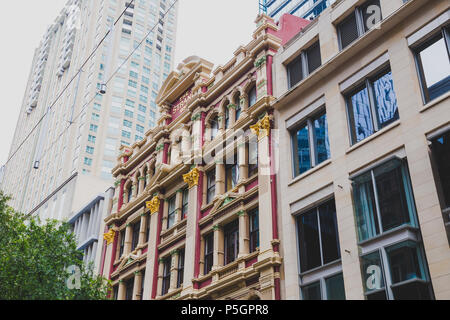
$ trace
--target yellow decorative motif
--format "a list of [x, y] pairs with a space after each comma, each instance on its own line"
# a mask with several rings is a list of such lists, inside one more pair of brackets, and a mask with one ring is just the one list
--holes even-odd
[[158, 212], [160, 207], [160, 200], [157, 195], [150, 201], [146, 202], [146, 205], [147, 209], [150, 209], [151, 214], [154, 214]]
[[111, 230], [103, 235], [104, 240], [108, 241], [107, 242], [107, 245], [109, 245], [113, 243], [114, 241], [115, 236], [115, 232], [112, 228]]
[[251, 131], [260, 139], [269, 136], [271, 127], [270, 123], [270, 119], [269, 115], [266, 115], [265, 117], [261, 119], [258, 123], [250, 127]]
[[194, 168], [192, 171], [187, 174], [183, 175], [183, 178], [184, 182], [188, 183], [190, 189], [191, 188], [195, 186], [198, 185], [199, 179], [199, 172], [197, 168]]

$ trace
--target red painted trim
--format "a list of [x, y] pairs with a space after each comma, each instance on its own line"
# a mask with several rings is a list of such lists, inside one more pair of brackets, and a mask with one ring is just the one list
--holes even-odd
[[267, 58], [266, 68], [267, 76], [267, 91], [268, 95], [272, 96], [273, 94], [273, 78], [272, 73], [273, 57], [272, 55], [268, 55]]
[[257, 262], [258, 262], [258, 257], [254, 257], [254, 258], [245, 262], [245, 264], [246, 268], [247, 268], [251, 266]]
[[206, 116], [207, 116], [205, 112], [202, 112], [201, 115], [201, 137], [202, 137], [201, 142], [201, 146], [202, 148], [205, 142], [205, 126]]
[[164, 164], [168, 164], [168, 153], [170, 145], [169, 143], [165, 143], [164, 145], [163, 158], [163, 162]]
[[119, 232], [116, 232], [114, 240], [112, 252], [110, 266], [109, 274], [108, 279], [111, 280], [111, 275], [113, 272], [114, 263], [116, 256], [118, 242]]
[[202, 207], [203, 199], [203, 178], [204, 174], [203, 172], [199, 172], [199, 180], [197, 192], [197, 214], [195, 223], [196, 227], [195, 243], [194, 272], [194, 278], [198, 278], [200, 271], [200, 243], [201, 245], [200, 237], [201, 239], [199, 221], [202, 214], [201, 207]]
[[248, 191], [256, 187], [256, 185], [257, 187], [259, 182], [258, 179], [256, 179], [256, 180], [249, 184], [245, 186], [245, 191]]
[[276, 179], [276, 175], [274, 165], [275, 167], [273, 152], [272, 147], [273, 149], [272, 140], [272, 134], [270, 134], [269, 137], [269, 153], [271, 164], [271, 184], [270, 182], [271, 190], [271, 195], [272, 223], [272, 227], [273, 239], [278, 239], [278, 233], [277, 214], [278, 216], [277, 209], [277, 198]]
[[212, 282], [212, 278], [210, 278], [200, 283], [196, 283], [198, 287], [198, 288], [195, 289], [200, 289], [205, 287], [211, 284]]
[[160, 243], [161, 239], [160, 234], [161, 236], [162, 226], [162, 219], [163, 215], [164, 203], [165, 202], [161, 201], [160, 208], [158, 214], [158, 224], [157, 229], [155, 250], [154, 263], [153, 283], [152, 286], [152, 299], [155, 299], [157, 294], [157, 284], [158, 280], [159, 264], [159, 252], [158, 247]]
[[[101, 264], [101, 268], [99, 274], [103, 276], [105, 260], [106, 259], [107, 241], [105, 240], [104, 239], [102, 249]], [[104, 231], [104, 233], [107, 233], [108, 231], [108, 226], [105, 226]]]

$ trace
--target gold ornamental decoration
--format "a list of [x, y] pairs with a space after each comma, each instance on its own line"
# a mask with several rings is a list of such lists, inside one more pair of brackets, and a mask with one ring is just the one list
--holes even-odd
[[110, 229], [109, 232], [105, 233], [104, 232], [103, 239], [107, 241], [107, 245], [109, 245], [113, 243], [114, 241], [115, 235], [115, 231], [112, 229]]
[[270, 123], [270, 119], [269, 115], [266, 115], [265, 117], [261, 119], [258, 123], [250, 127], [251, 131], [260, 139], [269, 136], [271, 127]]
[[198, 185], [199, 179], [199, 172], [197, 168], [194, 168], [193, 170], [183, 176], [183, 180], [189, 185], [189, 188], [191, 188]]
[[160, 207], [160, 200], [158, 196], [156, 196], [150, 201], [146, 202], [146, 205], [147, 209], [150, 209], [151, 214], [154, 214], [158, 212]]

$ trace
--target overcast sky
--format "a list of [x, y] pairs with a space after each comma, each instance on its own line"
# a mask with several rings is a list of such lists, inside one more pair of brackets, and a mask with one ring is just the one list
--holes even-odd
[[[24, 0], [20, 1], [2, 1], [3, 12], [20, 12], [20, 15], [14, 14], [5, 14], [0, 21], [0, 36], [2, 40], [2, 50], [0, 50], [0, 86], [1, 90], [0, 145], [0, 165], [4, 164], [7, 160], [25, 89], [30, 70], [34, 52], [47, 28], [57, 16], [67, 0]], [[234, 51], [241, 45], [247, 44], [251, 39], [251, 35], [255, 28], [254, 22], [258, 13], [258, 0], [180, 0], [175, 67], [185, 58], [191, 55], [197, 55], [210, 61], [216, 65], [222, 65], [232, 58]]]

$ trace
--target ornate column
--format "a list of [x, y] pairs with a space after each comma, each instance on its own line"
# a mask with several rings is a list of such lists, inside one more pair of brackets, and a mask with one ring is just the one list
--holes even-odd
[[[237, 149], [238, 154], [238, 158], [239, 164], [238, 162], [239, 168], [239, 182], [240, 182], [248, 178], [248, 162], [247, 164], [248, 156], [248, 149], [244, 140], [243, 138], [242, 140], [238, 146], [238, 151]], [[244, 187], [244, 191], [245, 193], [245, 189]]]
[[164, 199], [163, 206], [162, 226], [162, 230], [167, 230], [168, 220], [169, 200], [168, 202], [169, 199]]
[[117, 300], [125, 300], [126, 296], [126, 285], [124, 281], [125, 280], [119, 280], [118, 296]]
[[243, 211], [238, 212], [239, 226], [239, 249], [238, 258], [245, 256], [250, 253], [249, 252], [250, 248], [249, 243], [250, 243], [249, 234], [249, 218], [247, 212]]
[[224, 236], [222, 227], [218, 225], [213, 226], [214, 234], [214, 248], [213, 261], [213, 265], [212, 270], [216, 270], [224, 265]]
[[163, 281], [164, 265], [164, 259], [161, 259], [160, 257], [159, 262], [158, 270], [157, 285], [157, 296], [161, 296], [162, 290]]
[[270, 253], [273, 249], [273, 242], [274, 238], [277, 234], [276, 225], [277, 224], [276, 217], [276, 204], [272, 196], [272, 184], [276, 184], [276, 181], [272, 181], [270, 145], [270, 137], [271, 127], [269, 115], [265, 115], [256, 125], [251, 126], [251, 130], [258, 138], [258, 150], [259, 172], [258, 182], [259, 186], [259, 220], [266, 222], [260, 224], [260, 254], [263, 255], [267, 252]]
[[173, 250], [175, 251], [171, 252], [171, 271], [170, 269], [171, 274], [170, 281], [170, 285], [169, 292], [171, 292], [177, 289], [177, 280], [178, 268], [179, 254], [178, 250]]
[[215, 171], [216, 176], [215, 195], [220, 195], [225, 193], [225, 165], [222, 160], [218, 160], [220, 161], [216, 161], [216, 173]]
[[229, 126], [230, 128], [234, 125], [236, 116], [236, 105], [235, 105], [231, 103], [225, 108], [228, 108], [229, 112], [229, 118], [230, 116], [229, 122]]
[[132, 227], [129, 223], [126, 227], [125, 237], [124, 250], [123, 256], [125, 256], [129, 254], [131, 250], [132, 240]]
[[183, 190], [181, 189], [179, 190], [177, 190], [176, 195], [176, 204], [175, 202], [176, 209], [175, 224], [179, 223], [182, 219], [181, 220], [182, 210], [182, 202]]
[[140, 300], [142, 293], [140, 292], [142, 287], [142, 280], [143, 280], [141, 271], [137, 271], [133, 274], [135, 275], [134, 279], [133, 296], [132, 300]]
[[148, 214], [145, 213], [141, 215], [141, 219], [139, 235], [139, 241], [138, 246], [142, 245], [146, 242], [145, 241], [147, 222], [149, 218]]

